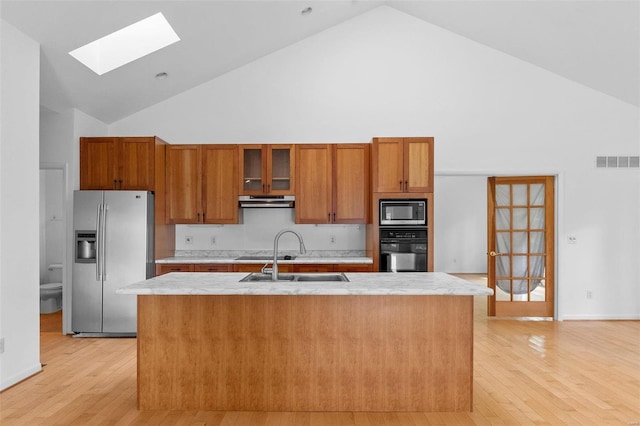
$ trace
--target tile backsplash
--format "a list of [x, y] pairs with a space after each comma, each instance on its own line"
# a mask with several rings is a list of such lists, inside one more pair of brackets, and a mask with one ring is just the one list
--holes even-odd
[[[265, 208], [243, 210], [244, 219], [242, 224], [234, 225], [176, 225], [176, 251], [190, 250], [273, 250], [274, 236], [282, 229], [291, 229], [301, 234], [307, 249], [311, 251], [322, 250], [336, 251], [341, 250], [365, 250], [365, 225], [353, 225], [333, 224], [321, 225], [295, 224], [294, 215], [294, 209], [282, 208], [269, 209]], [[299, 246], [297, 238], [291, 234], [284, 234], [279, 240], [279, 249], [286, 250], [298, 250]]]

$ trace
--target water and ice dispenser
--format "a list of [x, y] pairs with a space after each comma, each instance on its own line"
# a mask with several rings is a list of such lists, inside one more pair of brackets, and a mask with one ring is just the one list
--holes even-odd
[[96, 263], [96, 231], [76, 231], [75, 246], [75, 263]]

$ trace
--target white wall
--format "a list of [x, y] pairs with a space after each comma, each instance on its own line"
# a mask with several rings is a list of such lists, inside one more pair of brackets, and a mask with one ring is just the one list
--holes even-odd
[[0, 19], [0, 90], [2, 94], [0, 108], [0, 337], [4, 339], [4, 353], [0, 354], [0, 391], [41, 370], [39, 359], [39, 288], [38, 259], [39, 187], [38, 156], [39, 86], [39, 45], [4, 21]]
[[435, 208], [434, 227], [434, 270], [453, 273], [486, 273], [487, 231], [487, 176], [463, 175], [459, 176], [437, 175], [434, 181], [435, 192], [434, 203]]
[[[176, 250], [235, 250], [239, 251], [256, 250], [273, 250], [274, 236], [282, 229], [291, 229], [300, 233], [308, 251], [336, 250], [353, 251], [364, 251], [366, 234], [364, 225], [343, 225], [339, 224], [315, 225], [303, 225], [295, 224], [294, 210], [286, 208], [276, 209], [243, 209], [243, 223], [239, 225], [176, 225]], [[299, 247], [297, 237], [291, 235], [282, 237], [278, 249], [298, 251]], [[188, 236], [193, 237], [193, 244], [186, 244], [184, 239]], [[215, 244], [211, 241], [215, 236]]]
[[[110, 125], [111, 135], [158, 134], [171, 143], [297, 142], [367, 142], [374, 136], [435, 136], [436, 175], [558, 175], [557, 277], [559, 318], [640, 318], [640, 245], [639, 236], [640, 174], [637, 170], [595, 170], [596, 155], [638, 155], [640, 135], [638, 108], [395, 10], [383, 6]], [[440, 241], [454, 223], [435, 223]], [[435, 189], [436, 218], [447, 217], [439, 208], [440, 187]], [[465, 254], [462, 248], [445, 256], [459, 258]], [[568, 234], [577, 237], [576, 245], [566, 244]], [[593, 300], [586, 299], [586, 289], [593, 291]], [[459, 197], [473, 196], [462, 188]]]

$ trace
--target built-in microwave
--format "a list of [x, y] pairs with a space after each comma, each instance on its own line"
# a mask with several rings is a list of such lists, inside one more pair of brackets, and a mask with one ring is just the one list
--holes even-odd
[[380, 210], [379, 223], [382, 226], [390, 226], [407, 225], [414, 226], [427, 224], [427, 199], [382, 199], [379, 203]]

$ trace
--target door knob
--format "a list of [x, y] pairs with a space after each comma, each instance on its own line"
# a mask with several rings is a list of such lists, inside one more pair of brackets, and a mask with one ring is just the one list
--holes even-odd
[[497, 256], [501, 253], [498, 253], [494, 251], [490, 251], [488, 254], [493, 257]]

